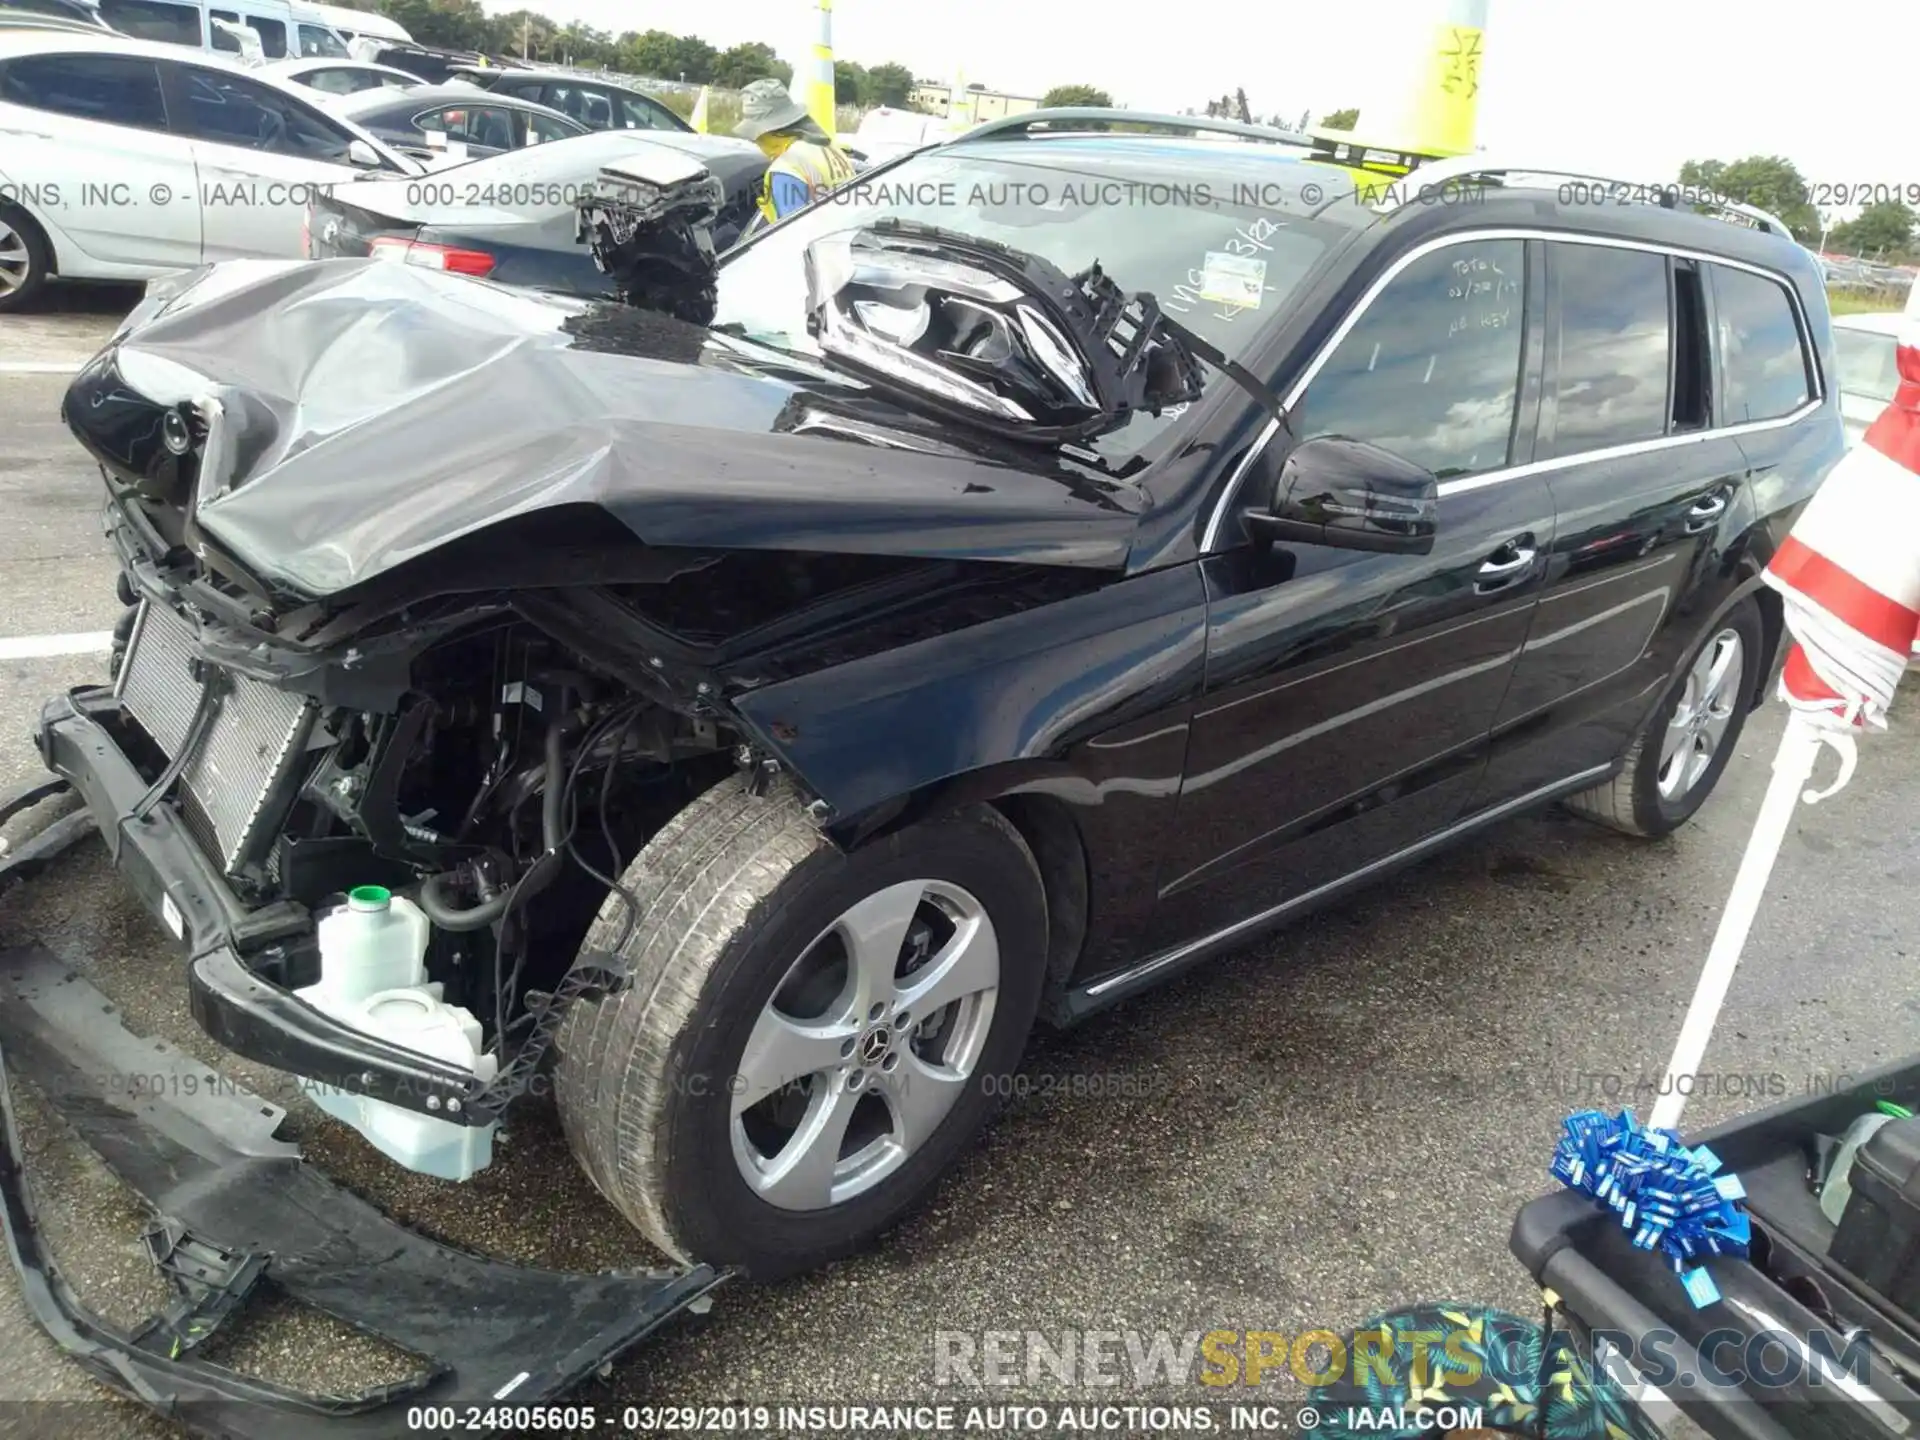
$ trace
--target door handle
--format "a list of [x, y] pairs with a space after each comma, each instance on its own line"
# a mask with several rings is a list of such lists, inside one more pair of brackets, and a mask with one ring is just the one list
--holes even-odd
[[1709, 495], [1698, 501], [1688, 509], [1685, 531], [1689, 534], [1701, 533], [1728, 509], [1728, 498], [1723, 494]]
[[1537, 549], [1524, 541], [1512, 541], [1498, 550], [1478, 568], [1475, 592], [1482, 594], [1493, 593], [1510, 586], [1531, 573], [1538, 554]]

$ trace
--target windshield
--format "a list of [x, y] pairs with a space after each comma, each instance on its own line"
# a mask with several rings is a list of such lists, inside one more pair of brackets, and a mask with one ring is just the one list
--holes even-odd
[[[856, 180], [726, 260], [720, 271], [715, 326], [775, 348], [816, 356], [821, 352], [807, 333], [804, 251], [822, 236], [893, 217], [935, 225], [1014, 247], [1045, 259], [1072, 277], [1097, 262], [1124, 291], [1153, 293], [1166, 313], [1235, 359], [1245, 354], [1254, 336], [1286, 303], [1339, 232], [1299, 215], [1234, 202], [1241, 190], [1189, 168], [1135, 175], [1111, 166], [1083, 171], [1054, 162], [1028, 163], [933, 151], [865, 180]], [[1093, 444], [1109, 455], [1135, 455], [1184, 409], [1178, 406], [1157, 419], [1143, 415]], [[1208, 369], [1208, 386], [1226, 382]]]
[[1841, 392], [1885, 404], [1893, 400], [1899, 382], [1895, 337], [1888, 335], [1836, 327], [1834, 331]]

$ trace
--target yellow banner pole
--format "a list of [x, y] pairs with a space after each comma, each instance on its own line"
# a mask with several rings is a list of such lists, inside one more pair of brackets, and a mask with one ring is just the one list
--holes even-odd
[[1434, 30], [1433, 41], [1417, 91], [1409, 143], [1415, 153], [1443, 157], [1471, 154], [1475, 146], [1477, 107], [1489, 0], [1448, 0], [1444, 17]]
[[795, 90], [804, 92], [795, 95], [830, 140], [836, 138], [836, 87], [831, 32], [831, 0], [817, 0], [817, 31], [808, 68], [796, 75]]

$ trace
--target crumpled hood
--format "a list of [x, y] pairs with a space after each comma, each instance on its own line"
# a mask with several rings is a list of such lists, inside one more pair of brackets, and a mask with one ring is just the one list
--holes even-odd
[[209, 267], [143, 305], [75, 382], [65, 406], [70, 427], [99, 458], [124, 468], [94, 418], [115, 405], [218, 400], [220, 417], [196, 488], [198, 526], [259, 579], [310, 597], [329, 596], [499, 521], [560, 505], [598, 504], [649, 545], [842, 552], [1119, 568], [1125, 563], [1141, 501], [1134, 487], [1072, 467], [1053, 454], [972, 440], [828, 371], [630, 307], [549, 297], [388, 261], [340, 260], [315, 263], [240, 261]]

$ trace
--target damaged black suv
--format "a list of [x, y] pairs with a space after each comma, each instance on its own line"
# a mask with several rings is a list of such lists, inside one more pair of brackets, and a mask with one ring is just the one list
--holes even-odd
[[[159, 287], [70, 388], [65, 418], [102, 467], [129, 610], [111, 681], [49, 702], [37, 737], [48, 766], [76, 786], [128, 880], [186, 947], [194, 1015], [232, 1051], [451, 1127], [482, 1130], [549, 1073], [571, 1148], [606, 1197], [669, 1256], [775, 1277], [849, 1253], [906, 1212], [989, 1121], [1036, 1021], [1073, 1022], [1502, 817], [1558, 800], [1640, 836], [1672, 831], [1707, 798], [1770, 681], [1782, 620], [1757, 575], [1844, 445], [1819, 265], [1764, 215], [1447, 161], [1398, 181], [1275, 135], [1128, 116], [1132, 132], [1035, 116], [878, 169], [723, 258], [707, 325], [630, 306], [566, 301], [391, 262], [226, 263]], [[384, 891], [427, 916], [426, 974], [474, 1025], [485, 1064], [464, 1067], [363, 1032], [298, 995], [322, 972], [316, 918]]]

